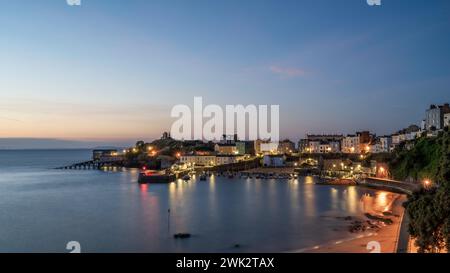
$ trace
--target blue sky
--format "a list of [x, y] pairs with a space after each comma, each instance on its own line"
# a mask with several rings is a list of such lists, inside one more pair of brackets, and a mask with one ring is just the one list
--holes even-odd
[[450, 1], [383, 0], [380, 7], [369, 7], [364, 0], [254, 1], [250, 0], [230, 1], [83, 0], [80, 7], [68, 7], [65, 0], [17, 1], [0, 0], [0, 137], [56, 138], [120, 143], [157, 137], [171, 126], [170, 110], [174, 104], [193, 104], [193, 96], [203, 96], [205, 103], [218, 104], [279, 104], [281, 113], [281, 136], [296, 140], [308, 133], [349, 133], [368, 128], [378, 134], [390, 133], [421, 120], [429, 104], [448, 102], [450, 97]]

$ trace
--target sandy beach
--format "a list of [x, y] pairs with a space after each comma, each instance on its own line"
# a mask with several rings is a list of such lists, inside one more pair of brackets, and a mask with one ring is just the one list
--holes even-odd
[[[300, 250], [294, 252], [323, 253], [369, 253], [374, 252], [389, 253], [393, 253], [397, 252], [397, 245], [399, 237], [401, 223], [403, 218], [404, 210], [402, 205], [406, 200], [406, 196], [392, 193], [387, 193], [387, 196], [392, 196], [392, 202], [387, 200], [385, 208], [375, 206], [367, 208], [367, 211], [373, 214], [383, 215], [383, 212], [389, 211], [392, 215], [384, 218], [392, 219], [392, 224], [383, 226], [377, 231], [369, 231], [358, 233], [349, 233], [349, 237], [347, 238], [326, 244]], [[368, 204], [364, 204], [366, 207]]]

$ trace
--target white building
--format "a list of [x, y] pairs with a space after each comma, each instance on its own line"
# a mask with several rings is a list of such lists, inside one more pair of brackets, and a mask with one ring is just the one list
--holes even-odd
[[342, 139], [342, 152], [345, 153], [360, 153], [360, 137], [357, 135], [348, 135]]
[[428, 108], [426, 112], [425, 125], [426, 129], [429, 130], [433, 128], [437, 129], [435, 130], [440, 130], [444, 128], [444, 115], [450, 113], [450, 106], [447, 102], [447, 104], [435, 106], [437, 105], [431, 105], [429, 109]]
[[313, 153], [319, 153], [320, 148], [320, 144], [321, 142], [317, 140], [318, 141], [309, 141], [309, 147], [308, 152]]
[[202, 166], [215, 166], [219, 165], [230, 164], [238, 162], [244, 159], [244, 157], [242, 156], [224, 155], [184, 155], [180, 157], [180, 163], [191, 165]]
[[325, 142], [320, 142], [319, 147], [318, 145], [319, 149], [318, 153], [339, 153], [340, 151], [340, 143], [336, 141], [329, 141], [331, 142], [323, 141]]
[[261, 143], [260, 146], [260, 152], [263, 154], [274, 154], [278, 153], [278, 143], [276, 142], [269, 142], [267, 143]]
[[379, 140], [379, 152], [384, 153], [390, 152], [391, 151], [392, 139], [390, 136], [383, 136], [378, 138]]
[[446, 113], [445, 115], [444, 113], [444, 127], [450, 127], [450, 113]]

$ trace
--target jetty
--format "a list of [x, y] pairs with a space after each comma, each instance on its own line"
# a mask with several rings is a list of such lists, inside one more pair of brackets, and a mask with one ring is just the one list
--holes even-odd
[[109, 161], [99, 160], [91, 160], [87, 161], [56, 168], [57, 169], [65, 169], [86, 170], [90, 169], [95, 170], [105, 169], [116, 167], [120, 167], [122, 166], [121, 161], [113, 160]]

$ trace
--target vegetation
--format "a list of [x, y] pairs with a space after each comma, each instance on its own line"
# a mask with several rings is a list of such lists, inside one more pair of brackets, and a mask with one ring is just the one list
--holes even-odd
[[420, 252], [436, 252], [446, 250], [450, 250], [450, 133], [447, 129], [435, 139], [425, 138], [419, 139], [411, 149], [398, 149], [396, 157], [392, 163], [394, 175], [399, 178], [412, 177], [417, 179], [424, 178], [430, 178], [433, 183], [412, 195], [405, 204], [406, 209], [410, 219], [409, 230], [412, 237], [416, 239], [416, 243]]
[[125, 155], [124, 162], [124, 166], [129, 167], [140, 168], [144, 166], [148, 168], [157, 170], [162, 168], [162, 161], [175, 162], [179, 154], [187, 154], [195, 152], [201, 152], [214, 151], [214, 144], [211, 142], [206, 144], [201, 141], [179, 141], [169, 137], [156, 140], [150, 143], [146, 143], [143, 141], [137, 141], [134, 147], [130, 148]]
[[398, 180], [411, 180], [420, 181], [424, 179], [429, 179], [436, 180], [438, 172], [439, 163], [441, 159], [442, 150], [442, 141], [447, 134], [442, 133], [436, 138], [432, 138], [422, 137], [415, 141], [402, 143], [394, 152], [393, 158], [390, 162], [391, 175]]

